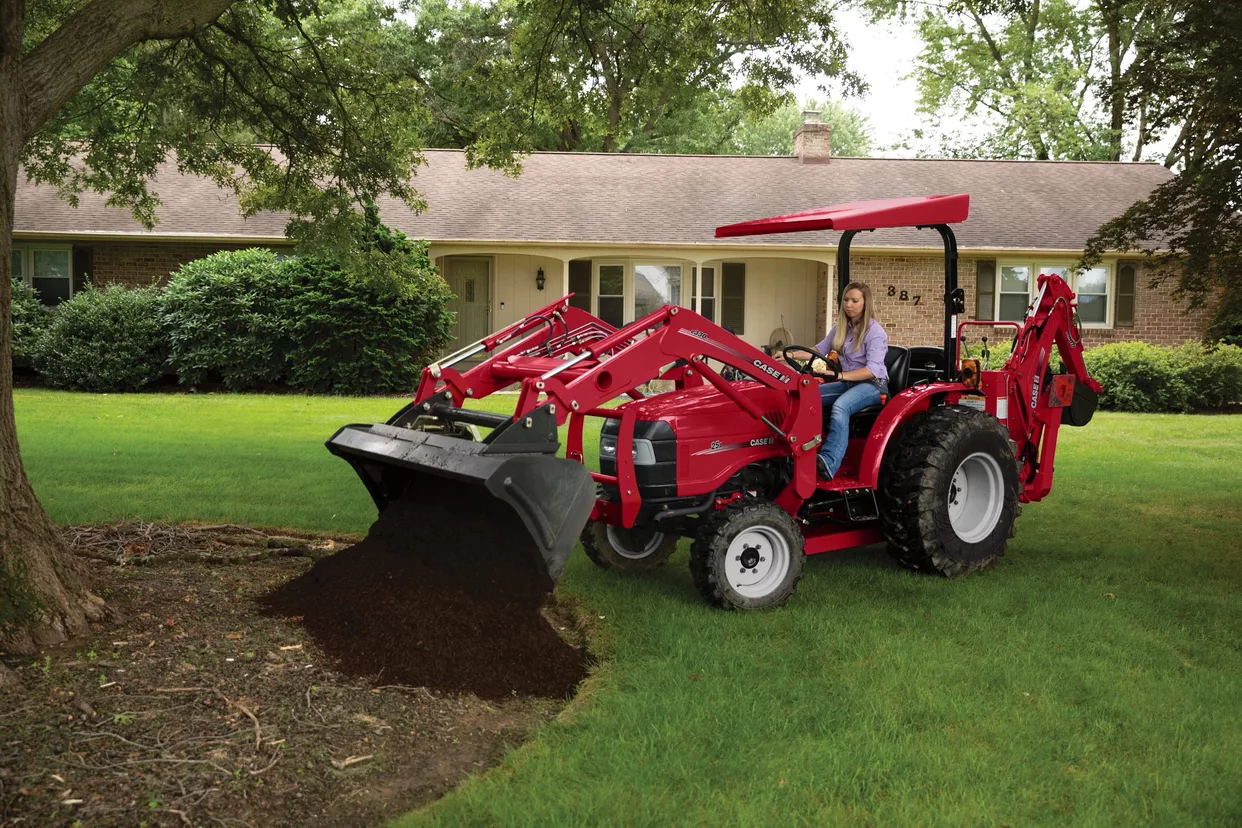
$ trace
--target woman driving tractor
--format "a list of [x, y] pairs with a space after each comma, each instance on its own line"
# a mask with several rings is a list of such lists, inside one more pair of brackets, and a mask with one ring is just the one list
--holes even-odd
[[851, 415], [869, 406], [880, 404], [883, 396], [888, 394], [888, 375], [884, 361], [888, 350], [888, 336], [876, 317], [871, 290], [866, 283], [852, 281], [845, 289], [840, 306], [837, 321], [816, 349], [822, 354], [836, 353], [840, 362], [839, 381], [823, 383], [819, 389], [824, 410], [831, 408], [830, 424], [817, 457], [817, 473], [821, 479], [830, 480], [836, 474], [843, 460], [848, 443], [849, 422]]

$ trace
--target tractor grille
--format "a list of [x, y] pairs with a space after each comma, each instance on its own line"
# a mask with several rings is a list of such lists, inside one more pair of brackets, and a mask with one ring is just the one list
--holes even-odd
[[764, 411], [764, 416], [777, 427], [783, 427], [786, 414], [783, 410], [770, 410], [765, 412]]

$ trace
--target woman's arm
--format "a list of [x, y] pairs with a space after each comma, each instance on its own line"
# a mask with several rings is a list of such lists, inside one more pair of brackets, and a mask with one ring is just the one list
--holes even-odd
[[864, 367], [848, 371], [843, 371], [840, 376], [840, 380], [853, 382], [858, 381], [867, 381], [875, 378], [875, 374], [868, 367]]

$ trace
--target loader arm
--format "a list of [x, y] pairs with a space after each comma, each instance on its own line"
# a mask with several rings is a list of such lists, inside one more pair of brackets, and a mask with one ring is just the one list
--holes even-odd
[[[1093, 412], [1101, 385], [1088, 374], [1083, 357], [1082, 337], [1076, 314], [1076, 297], [1065, 281], [1058, 275], [1039, 274], [1037, 281], [1038, 292], [1017, 335], [1014, 350], [1001, 372], [1008, 374], [1008, 425], [1023, 464], [1021, 502], [1039, 501], [1051, 491], [1058, 431], [1063, 421], [1083, 426]], [[1069, 374], [1054, 377], [1050, 370], [1054, 346]]]
[[[509, 361], [515, 349], [527, 354], [544, 334], [539, 331], [456, 378], [445, 375], [420, 387], [421, 402], [448, 390], [457, 405], [466, 397], [481, 397], [520, 379], [521, 389], [512, 418], [498, 417], [491, 450], [505, 451], [530, 428], [526, 423], [570, 423], [570, 444], [566, 456], [581, 461], [581, 417], [618, 415], [599, 406], [625, 393], [638, 397], [637, 386], [662, 376], [671, 376], [682, 386], [705, 380], [757, 421], [767, 426], [795, 459], [795, 477], [777, 499], [793, 508], [815, 490], [814, 454], [821, 442], [821, 404], [816, 381], [803, 376], [711, 321], [689, 309], [667, 305], [624, 327], [546, 359], [528, 356]], [[594, 473], [596, 481], [616, 484], [620, 493], [623, 526], [632, 526], [642, 500], [635, 485], [632, 457], [633, 421], [622, 413], [618, 444], [618, 461], [616, 478]], [[709, 364], [710, 359], [749, 374], [756, 381], [785, 393], [789, 405], [781, 426], [775, 423]], [[682, 361], [685, 365], [662, 373], [665, 366]], [[568, 315], [574, 310], [565, 303], [559, 310]], [[518, 324], [516, 330], [533, 330]]]

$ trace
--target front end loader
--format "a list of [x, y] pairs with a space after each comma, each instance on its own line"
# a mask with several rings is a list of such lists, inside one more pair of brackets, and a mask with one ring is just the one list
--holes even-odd
[[[890, 394], [883, 405], [854, 415], [846, 458], [833, 481], [817, 480], [814, 463], [826, 426], [818, 386], [840, 372], [832, 357], [805, 346], [789, 346], [780, 361], [690, 309], [668, 304], [619, 330], [562, 299], [424, 369], [414, 401], [383, 424], [344, 426], [328, 441], [328, 449], [352, 464], [381, 512], [398, 501], [434, 522], [453, 512], [447, 500], [473, 491], [476, 519], [525, 527], [512, 532], [512, 555], [526, 560], [551, 589], [578, 539], [597, 566], [623, 571], [646, 570], [665, 562], [682, 536], [692, 538], [690, 564], [696, 587], [711, 604], [731, 610], [779, 606], [794, 592], [806, 555], [879, 542], [910, 569], [953, 577], [988, 567], [1004, 550], [1022, 503], [1037, 501], [1050, 492], [1058, 426], [1087, 424], [1100, 389], [1085, 369], [1074, 294], [1058, 275], [1042, 275], [1024, 321], [1008, 323], [958, 321], [966, 302], [957, 282], [957, 250], [950, 224], [965, 220], [970, 197], [961, 194], [861, 202], [717, 228], [717, 236], [839, 229], [837, 279], [848, 283], [850, 242], [857, 232], [893, 227], [932, 228], [945, 247], [944, 342], [889, 348]], [[1013, 352], [1001, 368], [964, 357], [963, 337], [976, 324], [1012, 326]], [[516, 387], [512, 415], [470, 409], [467, 403]], [[601, 422], [598, 469], [587, 469], [584, 436], [587, 418]], [[469, 555], [469, 527], [445, 526], [444, 538], [459, 537], [454, 554]], [[654, 379], [672, 383], [672, 391], [647, 395], [641, 388]], [[560, 426], [568, 426], [564, 457], [560, 455]], [[1065, 368], [1053, 373], [1054, 352]], [[920, 369], [909, 367], [917, 350]]]

